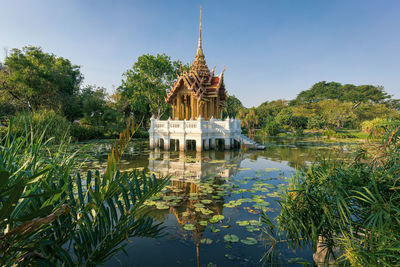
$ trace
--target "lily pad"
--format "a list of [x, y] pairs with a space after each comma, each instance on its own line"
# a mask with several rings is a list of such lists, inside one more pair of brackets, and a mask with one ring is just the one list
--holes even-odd
[[227, 242], [235, 243], [239, 241], [239, 237], [233, 234], [228, 234], [224, 236], [224, 240]]
[[187, 224], [183, 226], [184, 229], [190, 231], [191, 231], [195, 230], [195, 226], [192, 224]]
[[199, 224], [202, 226], [207, 226], [208, 222], [203, 220], [204, 221], [199, 221]]
[[236, 223], [240, 226], [248, 226], [249, 225], [249, 221], [236, 221]]
[[199, 241], [203, 244], [208, 244], [209, 245], [213, 243], [213, 240], [208, 238], [204, 238]]
[[205, 199], [200, 201], [203, 202], [201, 203], [208, 204], [212, 203], [212, 200]]
[[216, 228], [213, 226], [212, 225], [210, 229], [211, 231], [211, 232], [215, 233], [220, 232], [220, 229]]
[[217, 219], [215, 220], [220, 221], [224, 219], [225, 217], [222, 215], [215, 215], [211, 218], [213, 219]]
[[163, 203], [157, 203], [156, 206], [156, 208], [162, 210], [169, 209], [169, 206]]
[[249, 237], [244, 238], [246, 239], [241, 239], [240, 241], [245, 244], [248, 245], [254, 245], [258, 243], [258, 242], [255, 238]]

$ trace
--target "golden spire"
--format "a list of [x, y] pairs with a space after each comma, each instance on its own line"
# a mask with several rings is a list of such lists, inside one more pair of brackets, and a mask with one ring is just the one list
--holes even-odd
[[197, 72], [198, 75], [202, 77], [207, 77], [210, 75], [210, 71], [207, 66], [206, 63], [202, 48], [201, 29], [202, 12], [202, 8], [200, 5], [200, 18], [199, 35], [198, 46], [197, 51], [194, 62], [190, 69], [191, 72]]
[[200, 6], [200, 17], [199, 32], [198, 47], [197, 51], [197, 55], [202, 55], [204, 56], [202, 49], [201, 31], [201, 27], [202, 15], [202, 6]]

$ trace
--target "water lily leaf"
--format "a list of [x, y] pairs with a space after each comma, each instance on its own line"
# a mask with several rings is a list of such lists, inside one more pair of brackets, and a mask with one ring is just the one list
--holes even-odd
[[215, 233], [220, 232], [220, 229], [216, 228], [213, 226], [212, 225], [210, 229], [211, 231], [211, 232]]
[[200, 201], [205, 204], [209, 204], [212, 203], [212, 200], [207, 199], [204, 199]]
[[244, 238], [246, 239], [241, 239], [240, 241], [245, 244], [248, 245], [254, 245], [258, 243], [258, 242], [255, 238], [249, 237]]
[[236, 221], [236, 223], [240, 226], [248, 226], [249, 225], [249, 221]]
[[239, 237], [233, 234], [228, 234], [224, 236], [224, 240], [227, 242], [229, 242], [234, 243], [239, 241]]
[[208, 244], [209, 245], [213, 243], [213, 240], [208, 238], [204, 238], [199, 241], [203, 244]]
[[193, 207], [200, 208], [204, 208], [204, 204], [198, 203], [197, 203], [193, 205], [195, 206]]
[[195, 226], [192, 224], [186, 224], [182, 227], [186, 230], [191, 231], [195, 230]]
[[164, 204], [165, 203], [157, 203], [156, 206], [156, 208], [162, 210], [169, 209], [169, 206]]
[[203, 220], [204, 221], [199, 221], [199, 224], [202, 226], [207, 226], [208, 222]]
[[222, 215], [215, 215], [211, 218], [213, 219], [217, 219], [215, 220], [220, 221], [224, 219], [225, 217]]
[[249, 220], [250, 225], [255, 226], [262, 226], [262, 223], [260, 221], [256, 220]]

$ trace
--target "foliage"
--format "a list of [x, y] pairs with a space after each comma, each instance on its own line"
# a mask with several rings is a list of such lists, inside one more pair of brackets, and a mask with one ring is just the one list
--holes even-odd
[[[289, 183], [288, 191], [283, 193], [280, 200], [281, 212], [277, 218], [279, 233], [286, 235], [286, 239], [292, 247], [304, 246], [311, 243], [315, 250], [320, 243], [326, 248], [327, 256], [334, 254], [335, 247], [344, 253], [339, 259], [358, 266], [394, 266], [400, 261], [400, 208], [399, 182], [400, 168], [400, 121], [386, 124], [386, 132], [381, 146], [377, 148], [373, 147], [357, 153], [351, 162], [342, 161], [322, 160], [307, 170], [297, 174]], [[269, 226], [268, 235], [273, 240], [275, 228], [268, 217], [264, 216], [264, 222]]]
[[125, 78], [118, 90], [121, 94], [123, 100], [129, 103], [129, 110], [136, 120], [141, 120], [145, 117], [146, 121], [153, 115], [157, 118], [161, 118], [165, 114], [167, 117], [171, 115], [169, 109], [169, 107], [165, 101], [166, 93], [173, 83], [181, 71], [182, 65], [181, 61], [171, 61], [170, 57], [164, 54], [151, 55], [146, 54], [139, 57], [131, 69], [127, 70], [124, 74]]
[[288, 101], [284, 100], [276, 100], [274, 101], [267, 102], [269, 101], [267, 101], [259, 105], [256, 109], [257, 116], [259, 117], [259, 122], [261, 126], [262, 127], [269, 116], [273, 117], [277, 116], [280, 112], [288, 106]]
[[116, 142], [110, 156], [105, 174], [89, 172], [84, 176], [73, 171], [77, 155], [66, 153], [67, 143], [63, 143], [54, 151], [44, 138], [45, 132], [39, 136], [28, 135], [22, 136], [15, 136], [10, 125], [7, 136], [1, 141], [0, 162], [0, 264], [5, 265], [19, 264], [28, 265], [64, 265], [68, 266], [93, 265], [104, 263], [125, 247], [127, 238], [135, 236], [154, 237], [158, 235], [161, 229], [153, 220], [140, 211], [144, 202], [161, 190], [167, 180], [148, 177], [143, 173], [140, 178], [135, 172], [120, 174], [115, 167], [134, 129], [132, 122]]
[[300, 92], [294, 102], [298, 104], [318, 102], [324, 100], [338, 100], [344, 102], [350, 102], [355, 104], [359, 104], [364, 102], [368, 102], [379, 103], [391, 97], [380, 86], [364, 85], [356, 86], [351, 84], [347, 84], [343, 85], [339, 83], [335, 82], [329, 82], [323, 81], [315, 84], [308, 90]]
[[235, 118], [239, 117], [239, 115], [240, 111], [245, 109], [245, 108], [240, 100], [233, 95], [227, 95], [225, 109], [224, 107], [223, 114], [223, 118], [229, 117], [231, 118]]
[[250, 136], [254, 136], [255, 132], [255, 127], [258, 125], [259, 121], [259, 117], [257, 116], [254, 108], [251, 108], [246, 111], [242, 110], [239, 115], [241, 119], [241, 123], [243, 128], [244, 126], [247, 130]]
[[364, 132], [368, 134], [372, 137], [382, 137], [385, 132], [385, 128], [383, 126], [389, 122], [385, 119], [379, 118], [375, 118], [375, 119], [368, 121], [364, 121], [361, 125], [363, 133]]
[[69, 128], [70, 130], [70, 123], [66, 119], [66, 118], [58, 114], [54, 110], [41, 109], [41, 110], [30, 112], [22, 112], [15, 115], [14, 122], [13, 131], [14, 135], [19, 136], [31, 135], [35, 136], [39, 136], [44, 132], [44, 139], [51, 143], [60, 143], [64, 140], [70, 137]]
[[79, 66], [71, 64], [69, 60], [50, 54], [44, 52], [38, 47], [28, 46], [21, 49], [13, 49], [8, 57], [6, 57], [4, 64], [5, 68], [0, 73], [0, 77], [1, 91], [8, 94], [22, 106], [34, 110], [41, 108], [47, 108], [61, 111], [64, 114], [68, 114], [65, 103], [69, 103], [70, 99], [78, 93], [80, 85], [83, 79]]
[[270, 136], [274, 136], [281, 132], [281, 128], [282, 130], [281, 124], [277, 122], [277, 121], [272, 118], [269, 118], [266, 122], [264, 127], [263, 130], [264, 133]]
[[84, 141], [97, 139], [101, 139], [105, 137], [104, 134], [104, 130], [101, 128], [97, 126], [92, 126], [83, 124], [83, 125], [77, 123], [73, 123], [71, 127], [70, 132], [71, 138], [72, 136], [74, 140], [80, 141]]

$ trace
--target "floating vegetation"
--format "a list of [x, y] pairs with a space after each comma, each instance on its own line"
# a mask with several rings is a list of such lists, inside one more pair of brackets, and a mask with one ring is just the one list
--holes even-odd
[[224, 239], [226, 242], [235, 243], [239, 241], [239, 237], [233, 234], [228, 234], [224, 236]]
[[245, 244], [248, 245], [254, 245], [258, 243], [258, 242], [255, 238], [249, 237], [244, 238], [246, 239], [241, 239], [240, 241]]
[[236, 221], [236, 223], [240, 226], [248, 226], [249, 225], [249, 221]]
[[199, 225], [203, 226], [207, 226], [208, 224], [208, 222], [203, 220], [204, 221], [199, 221]]
[[192, 231], [196, 229], [194, 225], [192, 224], [186, 224], [183, 226], [183, 230], [184, 229], [188, 231]]
[[209, 245], [213, 243], [213, 240], [208, 238], [204, 238], [200, 240], [201, 244], [205, 244]]

